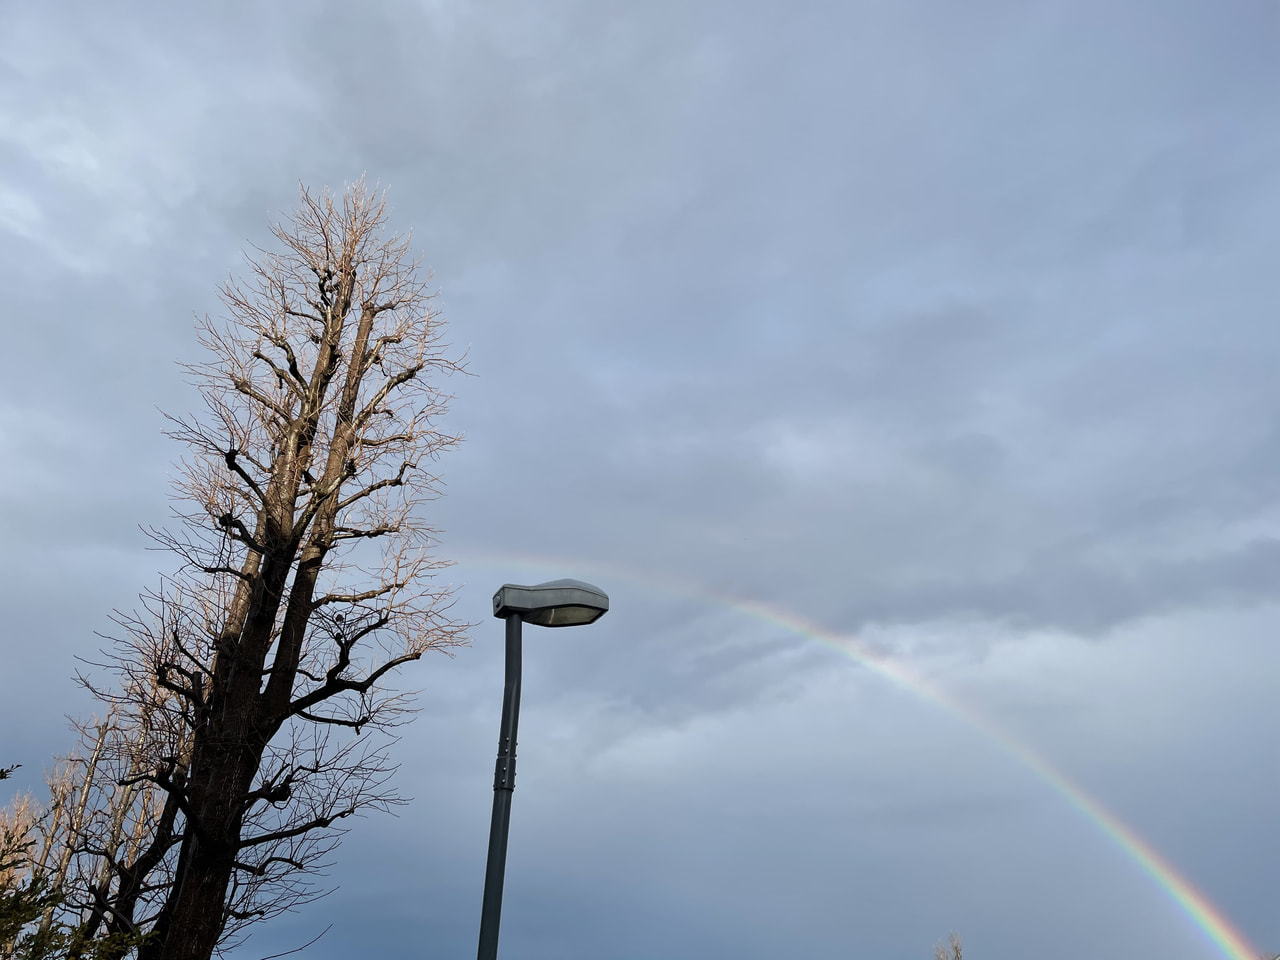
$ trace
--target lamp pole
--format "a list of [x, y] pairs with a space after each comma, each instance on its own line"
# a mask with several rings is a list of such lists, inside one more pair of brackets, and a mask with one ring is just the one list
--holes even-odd
[[494, 791], [479, 940], [478, 960], [496, 960], [512, 796], [515, 782], [516, 746], [521, 683], [522, 620], [518, 612], [506, 616], [505, 637], [506, 641], [504, 693], [497, 759], [495, 764]]
[[494, 616], [505, 620], [505, 675], [503, 704], [494, 782], [494, 793], [477, 960], [496, 960], [499, 932], [512, 797], [514, 791], [522, 658], [522, 626], [525, 621], [548, 628], [591, 624], [609, 609], [608, 596], [597, 587], [578, 581], [565, 579], [532, 586], [505, 584], [493, 596]]

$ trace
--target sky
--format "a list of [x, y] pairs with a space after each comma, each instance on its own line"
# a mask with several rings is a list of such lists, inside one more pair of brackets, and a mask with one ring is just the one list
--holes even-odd
[[407, 806], [356, 822], [336, 854], [325, 899], [264, 927], [229, 960], [258, 960], [326, 934], [300, 956], [466, 957], [476, 946], [502, 678], [502, 627], [488, 605], [497, 586], [578, 576], [608, 591], [611, 611], [591, 628], [526, 631], [524, 695], [501, 942], [504, 960], [923, 959], [952, 930], [974, 960], [1211, 959], [1280, 948], [1280, 645], [1280, 332], [1275, 254], [1280, 245], [1280, 7], [1270, 0], [719, 2], [715, 0], [153, 4], [72, 2], [0, 6], [0, 255], [5, 266], [0, 393], [0, 762], [24, 764], [4, 788], [34, 789], [49, 758], [72, 744], [66, 719], [95, 709], [71, 675], [168, 566], [139, 528], [168, 524], [174, 460], [160, 410], [185, 414], [201, 404], [177, 363], [201, 361], [193, 317], [218, 313], [216, 288], [295, 206], [299, 185], [341, 187], [362, 175], [388, 189], [392, 226], [412, 232], [469, 375], [451, 378], [449, 425], [467, 438], [440, 462], [447, 494], [428, 508], [471, 645], [404, 671], [422, 709], [394, 749]]

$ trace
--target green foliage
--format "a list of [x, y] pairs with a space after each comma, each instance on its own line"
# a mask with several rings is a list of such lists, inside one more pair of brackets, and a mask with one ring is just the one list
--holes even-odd
[[[28, 851], [34, 843], [7, 823], [0, 827], [0, 952], [17, 960], [33, 960], [51, 955], [33, 934], [24, 935], [23, 931], [38, 920], [50, 906], [56, 905], [60, 898], [38, 881], [22, 882]], [[7, 779], [16, 766], [0, 767], [0, 780]]]
[[40, 877], [28, 883], [0, 891], [0, 953], [8, 960], [64, 960], [71, 957], [79, 960], [119, 960], [141, 945], [146, 937], [126, 934], [102, 936], [86, 941], [78, 929], [56, 921], [42, 929], [38, 922], [47, 911], [59, 909], [63, 902], [62, 891], [50, 887]]
[[60, 891], [52, 890], [38, 879], [0, 892], [0, 947], [6, 947], [6, 955], [18, 960], [44, 960], [65, 955], [66, 940], [61, 930], [52, 928], [42, 933], [38, 930], [22, 933], [26, 929], [35, 924], [48, 908], [55, 908], [61, 901]]
[[[35, 842], [27, 832], [10, 823], [0, 821], [0, 956], [7, 960], [123, 960], [139, 948], [148, 937], [136, 934], [117, 934], [86, 937], [83, 929], [67, 925], [56, 918], [65, 901], [65, 894], [45, 877], [31, 874], [29, 852]], [[19, 765], [0, 767], [0, 780], [6, 780]]]

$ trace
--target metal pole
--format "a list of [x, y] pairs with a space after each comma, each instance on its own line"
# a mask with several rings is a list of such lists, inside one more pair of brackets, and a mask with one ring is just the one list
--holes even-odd
[[522, 619], [517, 613], [506, 617], [506, 651], [504, 697], [498, 751], [495, 769], [493, 810], [491, 823], [479, 939], [478, 960], [496, 960], [512, 795], [515, 781], [516, 747], [521, 681], [521, 641]]

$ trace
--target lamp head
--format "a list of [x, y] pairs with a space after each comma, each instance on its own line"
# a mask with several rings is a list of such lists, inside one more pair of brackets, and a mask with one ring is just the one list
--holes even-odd
[[500, 618], [518, 614], [524, 622], [549, 627], [558, 627], [590, 624], [599, 618], [609, 609], [609, 600], [604, 591], [593, 585], [573, 579], [562, 579], [531, 586], [504, 584], [493, 596], [494, 616]]

